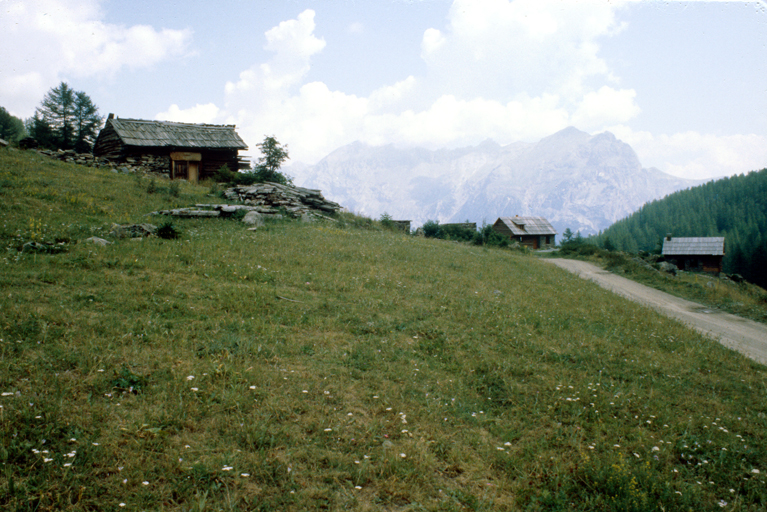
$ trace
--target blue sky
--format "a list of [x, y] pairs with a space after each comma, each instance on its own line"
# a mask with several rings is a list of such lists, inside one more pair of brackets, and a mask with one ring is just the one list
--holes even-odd
[[767, 9], [764, 2], [601, 0], [346, 0], [222, 1], [0, 0], [0, 104], [19, 117], [30, 117], [46, 92], [61, 81], [88, 93], [104, 114], [112, 112], [121, 117], [235, 124], [252, 149], [268, 133], [289, 146], [292, 160], [313, 163], [337, 148], [356, 140], [372, 144], [416, 145], [431, 148], [474, 145], [490, 137], [500, 143], [535, 141], [570, 125], [593, 134], [608, 130], [634, 147], [642, 163], [679, 176], [705, 178], [745, 172], [767, 166]]

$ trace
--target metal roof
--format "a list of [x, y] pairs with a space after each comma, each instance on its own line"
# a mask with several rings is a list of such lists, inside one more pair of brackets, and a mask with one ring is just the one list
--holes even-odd
[[662, 254], [665, 255], [716, 255], [714, 256], [724, 255], [724, 237], [691, 237], [689, 238], [678, 238], [664, 239]]
[[513, 217], [500, 217], [498, 220], [502, 221], [511, 231], [514, 236], [532, 235], [556, 235], [557, 233], [551, 224], [545, 218], [528, 216], [522, 217], [517, 216]]
[[235, 131], [235, 125], [219, 125], [197, 124], [129, 119], [114, 118], [107, 121], [113, 128], [125, 145], [149, 147], [159, 147], [221, 149], [249, 149], [245, 143]]

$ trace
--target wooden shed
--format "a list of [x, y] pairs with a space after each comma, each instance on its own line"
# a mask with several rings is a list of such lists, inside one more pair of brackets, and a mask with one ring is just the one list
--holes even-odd
[[551, 224], [544, 217], [523, 216], [525, 217], [517, 216], [513, 217], [500, 217], [493, 225], [493, 230], [509, 238], [535, 250], [555, 245], [555, 237], [557, 233]]
[[662, 254], [667, 261], [671, 261], [680, 269], [694, 271], [703, 271], [717, 274], [722, 271], [722, 262], [724, 255], [724, 237], [700, 237], [674, 238], [667, 236], [664, 240]]
[[225, 165], [233, 172], [250, 167], [238, 154], [238, 150], [248, 150], [247, 146], [236, 132], [234, 125], [220, 125], [196, 124], [116, 118], [110, 114], [96, 141], [93, 151], [94, 156], [107, 158], [113, 161], [130, 163], [151, 162], [153, 168], [164, 168], [172, 179], [186, 179], [193, 182], [214, 176], [218, 169]]

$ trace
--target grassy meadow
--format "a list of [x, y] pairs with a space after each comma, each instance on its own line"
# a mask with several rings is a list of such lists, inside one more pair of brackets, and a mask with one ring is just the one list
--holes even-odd
[[[58, 162], [24, 152], [1, 150], [0, 163], [0, 508], [4, 510], [395, 510], [399, 511], [528, 510], [765, 510], [767, 506], [767, 374], [762, 366], [652, 311], [629, 302], [529, 254], [408, 236], [382, 229], [378, 223], [346, 214], [324, 223], [273, 222], [253, 232], [227, 219], [175, 220], [179, 239], [121, 239], [104, 248], [84, 241], [93, 235], [108, 238], [112, 223], [164, 222], [144, 215], [161, 208], [217, 201], [206, 186], [179, 185]], [[49, 254], [19, 251], [27, 241], [46, 242], [62, 251]]]

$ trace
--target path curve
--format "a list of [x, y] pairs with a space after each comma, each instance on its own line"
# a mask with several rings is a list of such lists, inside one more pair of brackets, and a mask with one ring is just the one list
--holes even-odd
[[700, 304], [676, 297], [614, 274], [585, 261], [561, 259], [544, 259], [585, 279], [593, 281], [602, 287], [631, 300], [647, 306], [666, 316], [679, 320], [690, 327], [717, 340], [726, 347], [733, 349], [762, 364], [767, 364], [767, 325], [716, 310], [710, 309]]

